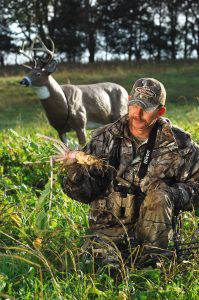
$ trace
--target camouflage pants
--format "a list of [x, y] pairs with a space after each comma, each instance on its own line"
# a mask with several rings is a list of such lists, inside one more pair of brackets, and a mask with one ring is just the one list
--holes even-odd
[[165, 186], [159, 189], [151, 191], [147, 194], [140, 208], [140, 213], [136, 228], [136, 238], [141, 244], [163, 248], [167, 248], [169, 240], [172, 234], [172, 226], [173, 216], [177, 211], [182, 210], [192, 210], [193, 208], [198, 206], [198, 196], [193, 189], [192, 186], [182, 183], [173, 185], [172, 187]]
[[[128, 259], [129, 255], [135, 253], [135, 258], [139, 250], [139, 247], [133, 249], [131, 241], [133, 240], [134, 234], [138, 243], [144, 246], [144, 251], [148, 246], [150, 247], [167, 248], [170, 234], [172, 233], [172, 222], [174, 206], [172, 200], [171, 202], [172, 195], [164, 191], [158, 190], [154, 190], [146, 196], [140, 208], [140, 212], [139, 217], [136, 223], [126, 226], [126, 235], [124, 230], [121, 226], [109, 228], [95, 228], [93, 236], [86, 241], [85, 248], [87, 252], [86, 261], [94, 261], [98, 264], [100, 260], [101, 265], [105, 266], [109, 264], [113, 265], [119, 269], [122, 264], [122, 261]], [[134, 226], [134, 230], [131, 230], [131, 226]], [[129, 239], [127, 239], [127, 233]], [[90, 260], [89, 259], [89, 255], [90, 253]]]
[[171, 199], [172, 195], [165, 191], [161, 190], [154, 190], [149, 192], [146, 197], [140, 208], [140, 213], [138, 221], [136, 227], [136, 237], [138, 241], [142, 244], [146, 245], [159, 247], [166, 248], [168, 244], [169, 236], [172, 232], [172, 221], [174, 205]]
[[170, 237], [172, 233], [172, 222], [174, 206], [172, 199], [173, 197], [172, 193], [165, 190], [154, 190], [149, 192], [141, 205], [140, 210], [139, 216], [136, 222], [129, 224], [125, 226], [126, 230], [126, 235], [124, 231], [124, 227], [119, 226], [113, 226], [109, 228], [104, 227], [102, 222], [101, 227], [98, 222], [97, 227], [93, 228], [92, 227], [94, 235], [100, 236], [100, 240], [106, 240], [109, 244], [114, 243], [120, 248], [123, 241], [123, 248], [127, 247], [129, 251], [129, 244], [128, 239], [131, 241], [136, 239], [137, 243], [142, 245], [158, 247], [163, 248], [167, 248], [168, 242]]
[[[109, 228], [105, 226], [108, 221], [107, 215], [105, 213], [107, 210], [110, 215], [110, 207], [106, 205], [106, 201], [102, 202], [104, 203], [102, 207], [98, 207], [96, 202], [93, 208], [96, 213], [95, 217], [96, 217], [94, 226], [91, 226], [93, 234], [99, 237], [100, 235], [100, 240], [105, 240], [110, 246], [113, 242], [120, 249], [121, 244], [123, 249], [127, 249], [129, 252], [129, 240], [136, 240], [141, 245], [163, 248], [167, 248], [169, 240], [172, 236], [172, 226], [174, 211], [174, 206], [179, 209], [190, 210], [195, 200], [195, 194], [191, 193], [190, 189], [186, 190], [184, 185], [183, 191], [181, 186], [176, 185], [173, 189], [164, 185], [164, 188], [150, 191], [145, 197], [141, 205], [138, 219], [129, 224], [125, 224], [125, 231], [124, 227], [112, 224]], [[106, 258], [109, 251], [106, 250], [104, 254]], [[98, 247], [98, 249], [102, 246]]]

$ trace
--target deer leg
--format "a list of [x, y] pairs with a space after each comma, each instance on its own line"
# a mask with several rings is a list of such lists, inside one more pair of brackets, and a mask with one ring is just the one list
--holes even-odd
[[84, 109], [83, 105], [82, 105], [77, 112], [75, 117], [74, 120], [73, 127], [76, 133], [80, 144], [83, 145], [86, 143], [86, 126], [87, 120], [85, 107]]
[[77, 128], [76, 131], [78, 139], [80, 144], [83, 145], [86, 143], [86, 132], [85, 127], [83, 128]]
[[68, 145], [68, 140], [66, 134], [67, 133], [62, 133], [58, 132], [59, 136], [61, 140], [64, 144]]

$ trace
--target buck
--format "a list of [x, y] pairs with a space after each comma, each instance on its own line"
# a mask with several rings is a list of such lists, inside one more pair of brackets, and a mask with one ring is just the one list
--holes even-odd
[[[33, 67], [25, 65], [29, 70], [28, 74], [21, 80], [20, 84], [27, 87], [32, 86], [37, 88], [37, 94], [46, 113], [49, 122], [57, 131], [61, 140], [67, 144], [67, 138], [66, 133], [73, 129], [76, 133], [80, 144], [86, 144], [86, 126], [87, 122], [95, 122], [101, 124], [107, 124], [113, 122], [127, 112], [128, 95], [126, 90], [121, 86], [117, 84], [108, 82], [84, 85], [70, 85], [72, 84], [59, 85], [58, 83], [51, 75], [56, 69], [57, 63], [54, 57], [54, 42], [49, 38], [51, 45], [50, 50], [37, 35], [33, 41], [29, 49], [30, 55], [24, 50], [24, 43], [19, 52], [35, 63]], [[33, 54], [37, 53], [42, 52], [47, 55], [47, 59], [39, 61], [35, 59]], [[39, 47], [34, 47], [39, 42]]]

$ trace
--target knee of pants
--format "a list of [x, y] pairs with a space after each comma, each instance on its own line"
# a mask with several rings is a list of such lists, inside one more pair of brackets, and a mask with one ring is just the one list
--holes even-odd
[[152, 210], [156, 210], [160, 211], [160, 210], [168, 208], [173, 209], [173, 203], [171, 199], [171, 196], [167, 190], [154, 190], [149, 192], [148, 192], [143, 203], [143, 206], [148, 209]]

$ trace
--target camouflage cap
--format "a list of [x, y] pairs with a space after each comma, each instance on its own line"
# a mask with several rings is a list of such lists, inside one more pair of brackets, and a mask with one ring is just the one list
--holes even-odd
[[129, 105], [140, 105], [143, 109], [147, 111], [151, 111], [155, 109], [160, 106], [164, 106], [165, 105], [166, 97], [166, 92], [165, 88], [163, 84], [157, 80], [152, 78], [141, 78], [136, 81], [131, 91], [129, 101]]

